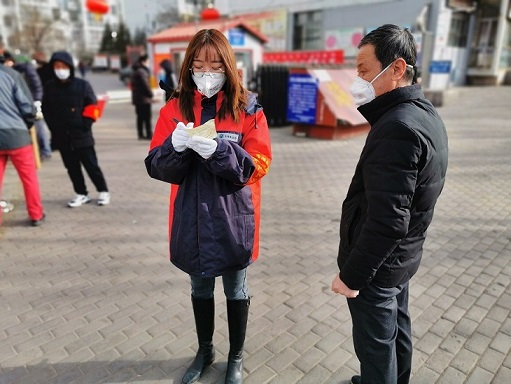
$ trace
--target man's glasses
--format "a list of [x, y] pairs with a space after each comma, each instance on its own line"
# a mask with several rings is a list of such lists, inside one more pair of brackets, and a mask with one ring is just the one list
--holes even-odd
[[216, 69], [211, 69], [207, 71], [193, 67], [191, 67], [190, 70], [193, 76], [197, 77], [198, 78], [202, 78], [205, 76], [209, 76], [213, 78], [219, 78], [223, 75], [225, 74], [224, 70], [220, 68]]

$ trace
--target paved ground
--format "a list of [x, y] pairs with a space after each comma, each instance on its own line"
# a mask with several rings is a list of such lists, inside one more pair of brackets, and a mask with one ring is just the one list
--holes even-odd
[[[148, 142], [136, 141], [132, 105], [110, 103], [95, 130], [98, 154], [113, 196], [111, 205], [99, 208], [95, 202], [75, 210], [65, 206], [73, 194], [67, 175], [57, 155], [39, 171], [47, 219], [42, 228], [28, 227], [20, 183], [10, 165], [2, 196], [15, 202], [16, 210], [4, 216], [5, 222], [0, 229], [0, 384], [61, 383], [178, 383], [196, 348], [187, 276], [168, 263], [166, 238], [168, 186], [147, 177], [143, 164]], [[451, 152], [447, 183], [428, 237], [422, 266], [411, 283], [410, 311], [413, 317], [414, 359], [412, 383], [506, 384], [511, 382], [511, 292], [511, 131], [509, 107], [511, 88], [461, 88], [452, 92], [441, 112], [449, 132]], [[249, 286], [253, 295], [246, 346], [245, 384], [346, 383], [358, 370], [350, 336], [351, 323], [345, 300], [330, 293], [329, 287], [336, 270], [337, 233], [341, 206], [365, 137], [361, 136], [341, 141], [325, 141], [292, 136], [289, 127], [272, 129], [274, 161], [263, 185], [262, 248], [260, 260], [249, 269]], [[228, 347], [225, 306], [220, 280], [217, 286], [217, 359], [200, 383], [222, 383]]]

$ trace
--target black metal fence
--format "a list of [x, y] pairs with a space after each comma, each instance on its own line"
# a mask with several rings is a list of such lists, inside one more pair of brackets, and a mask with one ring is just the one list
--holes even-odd
[[259, 96], [259, 101], [263, 108], [270, 127], [278, 127], [288, 125], [287, 118], [288, 88], [288, 81], [289, 69], [287, 66], [270, 64], [265, 64], [259, 66], [256, 72], [256, 91]]

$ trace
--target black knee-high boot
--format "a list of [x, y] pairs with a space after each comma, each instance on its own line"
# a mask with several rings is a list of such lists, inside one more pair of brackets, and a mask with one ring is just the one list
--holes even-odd
[[215, 354], [215, 352], [212, 341], [214, 329], [214, 319], [215, 311], [214, 298], [208, 299], [196, 299], [192, 297], [192, 302], [198, 340], [199, 347], [195, 359], [185, 373], [182, 380], [182, 384], [190, 384], [195, 382], [199, 379], [206, 367], [212, 364]]
[[230, 347], [227, 370], [225, 380], [225, 384], [241, 384], [243, 381], [243, 350], [246, 333], [247, 323], [250, 303], [250, 299], [245, 300], [227, 300], [227, 311], [229, 334]]

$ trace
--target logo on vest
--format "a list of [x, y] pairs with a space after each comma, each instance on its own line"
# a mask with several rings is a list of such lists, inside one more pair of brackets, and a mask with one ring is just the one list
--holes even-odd
[[240, 134], [238, 133], [220, 132], [218, 132], [218, 138], [224, 139], [232, 142], [239, 143], [241, 140]]

